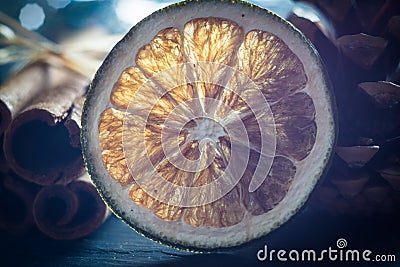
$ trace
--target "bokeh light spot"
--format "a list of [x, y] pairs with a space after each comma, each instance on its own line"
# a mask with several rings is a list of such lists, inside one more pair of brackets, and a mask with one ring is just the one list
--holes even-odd
[[71, 0], [47, 0], [47, 4], [52, 7], [56, 9], [59, 9], [64, 8], [71, 3]]
[[45, 14], [43, 8], [39, 5], [35, 3], [33, 4], [27, 4], [23, 7], [21, 8], [19, 16], [19, 19], [22, 26], [29, 30], [35, 30], [39, 28], [44, 22], [45, 18]]

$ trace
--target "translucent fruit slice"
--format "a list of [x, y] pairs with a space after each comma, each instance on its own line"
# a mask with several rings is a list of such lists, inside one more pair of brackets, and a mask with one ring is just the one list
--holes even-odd
[[98, 72], [89, 91], [83, 115], [82, 144], [88, 170], [101, 195], [115, 213], [135, 229], [154, 239], [176, 247], [203, 250], [240, 245], [269, 233], [289, 219], [303, 205], [321, 175], [330, 157], [335, 138], [335, 127], [332, 102], [324, 70], [317, 54], [302, 34], [279, 17], [263, 9], [245, 3], [209, 1], [196, 1], [177, 4], [161, 10], [136, 25], [112, 51]]

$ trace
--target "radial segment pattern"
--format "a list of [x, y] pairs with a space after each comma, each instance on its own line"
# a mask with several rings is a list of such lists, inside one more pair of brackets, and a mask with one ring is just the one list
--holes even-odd
[[217, 18], [197, 18], [186, 23], [183, 29], [171, 28], [163, 29], [146, 45], [139, 50], [132, 65], [124, 70], [114, 85], [110, 98], [112, 106], [102, 112], [98, 127], [103, 163], [110, 176], [128, 190], [130, 199], [136, 204], [152, 211], [156, 216], [165, 221], [182, 222], [195, 227], [228, 227], [239, 223], [248, 214], [256, 216], [266, 213], [277, 205], [284, 198], [296, 173], [296, 164], [308, 156], [314, 145], [316, 132], [314, 101], [303, 90], [307, 82], [303, 64], [281, 39], [271, 33], [254, 29], [246, 32], [233, 21]]

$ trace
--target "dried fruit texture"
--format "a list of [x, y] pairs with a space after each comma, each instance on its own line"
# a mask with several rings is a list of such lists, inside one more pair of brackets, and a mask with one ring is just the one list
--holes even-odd
[[238, 69], [250, 77], [261, 89], [268, 101], [275, 102], [303, 88], [307, 82], [307, 78], [304, 72], [304, 68], [297, 56], [292, 53], [285, 43], [276, 36], [267, 32], [257, 31], [254, 30], [247, 33], [244, 41], [238, 51]]
[[[110, 99], [115, 106], [123, 111], [124, 108], [135, 110], [144, 103], [129, 103], [137, 93], [149, 98], [154, 87], [149, 86], [147, 91], [136, 91], [145, 83], [146, 78], [183, 62], [208, 61], [232, 65], [250, 77], [260, 88], [266, 99], [271, 102], [277, 131], [277, 155], [284, 156], [276, 159], [268, 177], [258, 190], [250, 195], [245, 185], [239, 184], [228, 194], [210, 204], [184, 209], [161, 203], [150, 196], [133, 182], [134, 178], [130, 175], [123, 150], [122, 134], [123, 130], [123, 112], [113, 108], [107, 109], [100, 117], [99, 134], [104, 166], [113, 178], [123, 185], [134, 184], [130, 191], [130, 197], [134, 202], [151, 210], [161, 219], [169, 221], [177, 221], [183, 216], [185, 223], [194, 226], [226, 227], [237, 224], [242, 220], [247, 209], [241, 205], [247, 199], [252, 198], [252, 205], [257, 205], [261, 207], [258, 214], [267, 212], [275, 207], [286, 194], [296, 171], [293, 160], [303, 160], [314, 146], [317, 129], [314, 120], [315, 113], [313, 101], [307, 93], [295, 93], [304, 88], [307, 81], [303, 65], [298, 58], [281, 39], [271, 33], [255, 30], [244, 33], [242, 28], [232, 21], [216, 18], [201, 18], [186, 22], [183, 34], [178, 29], [170, 28], [162, 30], [136, 54], [136, 63], [139, 68], [133, 66], [126, 69], [115, 84]], [[241, 103], [238, 99], [233, 101], [226, 97], [231, 91], [224, 87], [203, 83], [186, 85], [168, 92], [168, 88], [162, 88], [166, 93], [155, 105], [149, 115], [145, 131], [146, 148], [150, 159], [156, 168], [154, 175], [161, 175], [166, 180], [180, 185], [196, 187], [205, 185], [222, 176], [229, 162], [223, 154], [217, 154], [210, 165], [196, 173], [180, 170], [173, 165], [163, 151], [161, 132], [168, 115], [183, 101], [192, 101], [199, 96], [211, 97], [223, 101], [233, 109], [238, 109]], [[184, 157], [191, 160], [201, 157], [200, 162], [208, 163], [207, 157], [213, 157], [215, 153], [225, 149], [225, 153], [230, 154], [230, 142], [226, 133], [221, 133], [226, 143], [223, 148], [219, 142], [207, 144], [199, 149], [200, 138], [192, 137], [185, 141], [182, 150]], [[249, 138], [251, 143], [257, 143], [260, 133], [255, 126], [255, 130], [251, 130], [252, 124], [257, 124], [257, 119], [264, 119], [257, 115], [242, 119], [250, 134]], [[250, 179], [255, 170], [256, 164], [253, 169], [243, 176], [243, 181]], [[241, 109], [243, 113], [252, 111], [248, 106]], [[163, 184], [154, 185], [162, 191]], [[164, 140], [164, 146], [173, 141]], [[255, 157], [260, 157], [257, 152], [253, 151]], [[191, 127], [186, 128], [191, 133]]]
[[350, 59], [356, 64], [363, 68], [367, 69], [371, 68], [376, 61], [382, 53], [387, 45], [387, 41], [380, 37], [375, 37], [364, 34], [360, 34], [356, 35], [349, 35], [343, 36], [337, 39], [337, 44], [345, 55]]
[[[328, 71], [332, 79], [339, 112], [339, 136], [335, 159], [326, 180], [316, 191], [313, 204], [335, 214], [351, 214], [359, 216], [389, 215], [391, 219], [400, 215], [399, 203], [398, 173], [392, 170], [398, 169], [400, 156], [399, 152], [400, 120], [399, 90], [400, 42], [398, 37], [400, 8], [399, 1], [343, 1], [333, 9], [329, 1], [311, 1], [315, 8], [325, 14], [326, 18], [315, 24], [302, 18], [293, 17], [292, 22], [301, 28], [308, 30], [311, 40], [320, 52], [325, 62], [328, 62]], [[336, 47], [331, 49], [331, 54], [337, 54], [337, 61], [334, 66], [330, 66], [331, 59], [322, 47], [327, 47], [326, 40]], [[318, 28], [331, 29], [331, 32], [318, 31]], [[330, 21], [334, 25], [321, 25], [324, 21]], [[315, 38], [321, 33], [325, 34], [325, 38]], [[340, 17], [339, 10], [346, 11]]]
[[123, 151], [122, 142], [122, 132], [118, 129], [122, 129], [124, 113], [117, 110], [111, 109], [107, 109], [102, 113], [101, 117], [101, 121], [99, 125], [100, 140], [100, 144], [102, 151], [102, 156], [103, 162], [108, 172], [115, 179], [120, 183], [124, 185], [131, 183], [133, 180], [129, 172], [126, 161]]
[[[232, 21], [216, 18], [209, 19], [207, 18], [202, 18], [196, 19], [186, 23], [184, 30], [185, 37], [184, 42], [184, 46], [185, 54], [190, 62], [204, 61], [222, 63], [228, 65], [232, 64], [235, 54], [231, 51], [235, 51], [243, 40], [243, 29]], [[229, 50], [232, 53], [228, 53]]]
[[145, 83], [147, 79], [144, 75], [140, 69], [133, 67], [129, 67], [121, 73], [119, 80], [115, 85], [113, 89], [113, 93], [110, 100], [113, 104], [121, 108], [127, 108], [130, 102], [137, 90]]
[[[102, 155], [87, 158], [89, 169], [100, 191], [120, 215], [133, 226], [161, 240], [182, 247], [191, 246], [201, 249], [235, 246], [264, 235], [287, 220], [304, 202], [319, 178], [328, 159], [335, 139], [334, 118], [327, 83], [318, 57], [298, 32], [272, 15], [244, 3], [218, 2], [192, 2], [157, 13], [154, 23], [138, 24], [139, 35], [135, 37], [133, 30], [116, 50], [122, 49], [123, 53], [109, 56], [115, 67], [106, 64], [88, 96], [84, 118], [83, 142], [86, 155]], [[119, 55], [132, 53], [129, 61]], [[319, 158], [317, 165], [312, 158]], [[170, 16], [179, 11], [179, 16]]]
[[277, 129], [277, 137], [278, 141], [277, 146], [277, 155], [281, 154], [299, 160], [304, 159], [311, 150], [314, 143], [317, 130], [314, 120], [315, 118], [315, 112], [313, 102], [309, 95], [302, 93], [297, 93], [284, 99], [271, 107], [273, 112], [275, 115], [275, 121]]
[[400, 103], [400, 86], [396, 84], [389, 82], [365, 82], [358, 85], [365, 93], [369, 95], [372, 99], [379, 107], [386, 108], [391, 108]]

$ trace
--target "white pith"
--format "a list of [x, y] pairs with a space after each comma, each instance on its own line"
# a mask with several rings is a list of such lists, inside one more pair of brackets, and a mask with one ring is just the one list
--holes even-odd
[[202, 140], [207, 141], [217, 142], [219, 137], [221, 137], [227, 135], [227, 134], [223, 128], [223, 127], [213, 120], [209, 118], [198, 118], [193, 121], [197, 124], [193, 127], [186, 128], [188, 131], [188, 140], [193, 141], [195, 140], [200, 141]]
[[[302, 205], [306, 200], [322, 173], [327, 161], [335, 139], [334, 120], [327, 85], [317, 57], [307, 43], [293, 30], [262, 10], [244, 5], [225, 3], [218, 7], [213, 3], [201, 2], [194, 5], [183, 5], [171, 11], [167, 11], [164, 18], [162, 13], [155, 14], [153, 19], [145, 21], [134, 33], [130, 35], [114, 49], [114, 56], [103, 69], [107, 71], [97, 76], [97, 82], [91, 100], [86, 104], [87, 112], [87, 134], [86, 138], [89, 157], [87, 160], [96, 168], [92, 170], [92, 175], [96, 182], [102, 195], [109, 200], [110, 204], [126, 221], [142, 230], [167, 242], [183, 246], [204, 248], [227, 247], [241, 244], [264, 235], [288, 220]], [[126, 67], [135, 65], [135, 56], [140, 48], [147, 43], [163, 28], [174, 27], [182, 31], [185, 23], [190, 20], [198, 17], [217, 17], [232, 20], [239, 24], [245, 32], [255, 29], [267, 31], [279, 36], [302, 62], [308, 79], [306, 87], [302, 90], [313, 98], [315, 109], [315, 119], [318, 129], [314, 146], [308, 157], [299, 162], [292, 160], [296, 166], [296, 175], [286, 196], [274, 209], [262, 215], [254, 216], [248, 213], [240, 223], [230, 227], [217, 228], [207, 227], [194, 227], [187, 224], [182, 220], [178, 222], [167, 222], [160, 219], [149, 209], [137, 205], [128, 197], [129, 187], [124, 188], [109, 175], [103, 166], [99, 144], [98, 128], [99, 118], [102, 111], [111, 105], [109, 101], [112, 88], [121, 73]], [[207, 122], [192, 133], [196, 136], [202, 137], [209, 133]], [[213, 137], [221, 134], [221, 130], [211, 131]]]

